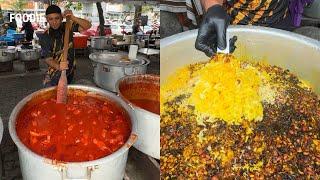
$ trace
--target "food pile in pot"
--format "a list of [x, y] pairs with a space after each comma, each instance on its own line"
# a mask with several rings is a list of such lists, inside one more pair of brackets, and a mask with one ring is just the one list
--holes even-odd
[[16, 123], [17, 135], [24, 144], [34, 152], [47, 158], [60, 161], [69, 162], [78, 162], [98, 159], [113, 153], [123, 146], [130, 136], [131, 130], [131, 125], [128, 114], [114, 102], [109, 99], [93, 95], [87, 95], [87, 93], [80, 91], [69, 91], [68, 100], [68, 104], [57, 104], [54, 96], [43, 98], [41, 96], [35, 98], [24, 107], [19, 114]]
[[218, 55], [208, 62], [192, 64], [178, 70], [167, 79], [161, 87], [160, 107], [161, 121], [161, 176], [165, 179], [222, 179], [226, 178], [267, 179], [271, 178], [282, 179], [320, 178], [320, 104], [319, 96], [313, 92], [310, 86], [288, 70], [262, 63], [245, 61], [241, 61], [230, 55]]

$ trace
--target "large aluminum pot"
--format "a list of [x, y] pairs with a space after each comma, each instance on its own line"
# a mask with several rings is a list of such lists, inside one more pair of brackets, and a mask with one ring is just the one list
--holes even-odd
[[314, 0], [311, 4], [304, 8], [304, 12], [303, 13], [304, 15], [312, 18], [316, 18], [320, 19], [320, 0]]
[[0, 48], [0, 62], [4, 62], [13, 61], [16, 57], [16, 51], [14, 47], [9, 47], [5, 48]]
[[97, 49], [112, 49], [112, 39], [108, 37], [104, 36], [94, 36], [96, 37], [91, 37], [91, 47]]
[[39, 48], [34, 48], [32, 49], [22, 49], [18, 51], [18, 55], [20, 60], [23, 61], [31, 61], [40, 59], [41, 55], [41, 49]]
[[80, 90], [86, 92], [90, 95], [99, 95], [107, 98], [125, 110], [130, 118], [132, 126], [132, 131], [130, 136], [126, 143], [122, 147], [112, 154], [96, 160], [83, 162], [57, 162], [47, 158], [45, 158], [35, 153], [23, 144], [17, 135], [16, 130], [16, 120], [20, 112], [33, 98], [40, 97], [49, 96], [56, 92], [55, 86], [53, 87], [42, 89], [27, 96], [17, 104], [11, 114], [9, 122], [9, 131], [12, 139], [18, 148], [19, 157], [22, 174], [24, 180], [64, 180], [68, 179], [95, 180], [107, 180], [105, 179], [119, 180], [123, 179], [128, 155], [128, 150], [137, 139], [136, 130], [136, 118], [132, 109], [129, 105], [119, 97], [109, 92], [97, 88], [80, 85], [70, 85], [67, 89]]
[[92, 61], [94, 69], [94, 82], [100, 87], [113, 92], [116, 92], [116, 84], [119, 79], [125, 76], [137, 74], [145, 74], [147, 69], [147, 65], [151, 62], [149, 60], [138, 56], [137, 59], [131, 60], [127, 59], [128, 54], [118, 52], [114, 53], [93, 53], [88, 56]]
[[[246, 59], [258, 61], [266, 61], [271, 64], [279, 66], [288, 69], [303, 79], [308, 81], [313, 85], [316, 92], [320, 93], [320, 62], [320, 41], [315, 40], [310, 38], [286, 31], [276, 29], [252, 26], [231, 26], [227, 29], [230, 36], [237, 35], [238, 39], [236, 44], [238, 48], [236, 50], [234, 54], [241, 59]], [[161, 83], [172, 73], [178, 68], [191, 63], [208, 60], [204, 53], [197, 51], [194, 47], [195, 40], [197, 35], [197, 30], [193, 30], [175, 35], [161, 40], [160, 49], [161, 57], [160, 72], [161, 78]]]
[[[137, 75], [127, 76], [120, 79], [117, 83], [117, 91], [121, 97], [131, 104], [133, 108], [137, 118], [137, 133], [139, 137], [137, 141], [134, 145], [135, 148], [148, 155], [155, 158], [160, 159], [160, 115], [149, 111], [139, 107], [132, 102], [134, 100], [151, 100], [150, 102], [160, 102], [160, 76], [145, 74], [147, 75]], [[159, 106], [159, 103], [154, 103], [154, 106]]]

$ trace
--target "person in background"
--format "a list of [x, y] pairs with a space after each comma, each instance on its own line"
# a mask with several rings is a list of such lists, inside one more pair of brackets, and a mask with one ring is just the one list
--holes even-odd
[[33, 37], [34, 30], [31, 21], [30, 23], [30, 19], [29, 21], [23, 23], [23, 25], [20, 31], [25, 31], [26, 37], [26, 41], [32, 41]]
[[[46, 19], [50, 26], [43, 34], [39, 34], [39, 41], [42, 49], [41, 54], [48, 66], [48, 70], [45, 76], [43, 83], [44, 87], [56, 86], [60, 78], [61, 72], [63, 70], [67, 70], [67, 74], [68, 84], [72, 83], [74, 72], [74, 50], [72, 46], [73, 38], [73, 32], [81, 32], [90, 28], [92, 24], [88, 21], [74, 16], [71, 10], [65, 10], [62, 15], [61, 10], [57, 5], [50, 5], [46, 10]], [[72, 23], [69, 42], [71, 43], [71, 46], [69, 45], [68, 57], [67, 58], [68, 62], [61, 63], [63, 55], [63, 44], [66, 23], [62, 21], [64, 17], [69, 17]]]
[[136, 24], [132, 26], [132, 34], [134, 35], [138, 35], [143, 34], [143, 30], [141, 28], [142, 23], [141, 19], [138, 19], [136, 22]]
[[313, 1], [314, 0], [265, 0], [267, 1], [255, 0], [248, 1], [246, 0], [162, 0], [160, 6], [161, 14], [161, 19], [165, 19], [164, 24], [161, 24], [161, 38], [166, 37], [181, 32], [185, 30], [199, 28], [197, 39], [195, 44], [195, 48], [205, 53], [207, 56], [212, 57], [216, 52], [217, 47], [224, 50], [226, 46], [226, 30], [229, 24], [252, 25], [256, 25], [276, 28], [291, 31], [300, 25], [302, 12], [301, 9], [304, 5]]

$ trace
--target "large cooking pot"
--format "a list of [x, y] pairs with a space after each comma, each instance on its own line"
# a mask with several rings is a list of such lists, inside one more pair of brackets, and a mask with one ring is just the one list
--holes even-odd
[[[266, 61], [271, 64], [279, 66], [288, 69], [303, 79], [308, 81], [313, 85], [316, 92], [320, 94], [320, 62], [320, 41], [305, 37], [291, 32], [270, 28], [251, 26], [229, 26], [228, 33], [230, 33], [230, 37], [234, 35], [239, 36], [236, 45], [238, 47], [234, 53], [235, 56], [241, 59], [245, 59], [257, 61]], [[161, 83], [172, 73], [178, 68], [191, 63], [208, 60], [204, 53], [197, 51], [194, 47], [195, 40], [197, 35], [197, 30], [193, 30], [178, 34], [161, 40], [160, 48], [161, 58], [160, 71]]]
[[138, 140], [133, 146], [142, 152], [150, 156], [155, 158], [160, 159], [160, 115], [142, 108], [134, 104], [134, 100], [150, 100], [150, 102], [146, 102], [149, 107], [151, 101], [154, 106], [159, 106], [159, 103], [153, 103], [160, 101], [160, 77], [155, 75], [144, 74], [146, 75], [137, 75], [127, 76], [120, 79], [117, 83], [116, 87], [118, 94], [130, 104], [131, 104], [133, 108], [137, 118], [137, 127]]
[[311, 4], [305, 7], [304, 10], [303, 14], [306, 16], [313, 18], [317, 18], [320, 19], [320, 0], [314, 0]]
[[96, 160], [83, 162], [57, 162], [39, 155], [30, 150], [29, 148], [24, 145], [17, 135], [16, 130], [16, 121], [20, 111], [34, 98], [41, 96], [44, 97], [56, 92], [55, 87], [53, 87], [42, 89], [27, 96], [17, 104], [10, 115], [9, 126], [9, 131], [12, 139], [18, 148], [19, 157], [22, 174], [24, 180], [65, 180], [69, 179], [94, 180], [104, 180], [106, 179], [119, 180], [123, 179], [129, 149], [135, 141], [137, 137], [136, 132], [136, 118], [130, 106], [119, 97], [109, 92], [97, 88], [80, 85], [67, 86], [69, 89], [80, 90], [88, 93], [88, 95], [99, 95], [107, 98], [114, 103], [120, 106], [123, 110], [127, 112], [130, 118], [132, 126], [132, 131], [130, 136], [126, 143], [122, 147], [112, 154]]
[[18, 51], [18, 55], [20, 60], [23, 61], [31, 61], [40, 59], [41, 55], [41, 49], [39, 48], [33, 48], [31, 49], [22, 49]]
[[116, 82], [121, 78], [128, 75], [141, 74], [145, 74], [147, 69], [147, 65], [151, 62], [149, 60], [138, 56], [136, 59], [130, 60], [127, 59], [128, 54], [124, 53], [116, 52], [118, 53], [93, 53], [88, 56], [92, 61], [94, 69], [94, 82], [100, 87], [113, 92], [116, 92]]
[[104, 36], [94, 36], [96, 37], [91, 37], [91, 47], [97, 49], [112, 49], [112, 39], [108, 37]]
[[16, 52], [15, 47], [10, 47], [11, 46], [7, 47], [4, 47], [0, 48], [0, 62], [4, 62], [13, 61], [16, 57]]

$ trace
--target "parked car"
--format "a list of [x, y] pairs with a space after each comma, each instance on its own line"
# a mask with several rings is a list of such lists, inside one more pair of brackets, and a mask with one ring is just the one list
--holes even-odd
[[[94, 23], [91, 28], [82, 32], [81, 33], [81, 34], [89, 36], [99, 36], [100, 28], [99, 29], [99, 24]], [[110, 36], [112, 33], [112, 31], [110, 25], [104, 25], [105, 34], [106, 36]]]

